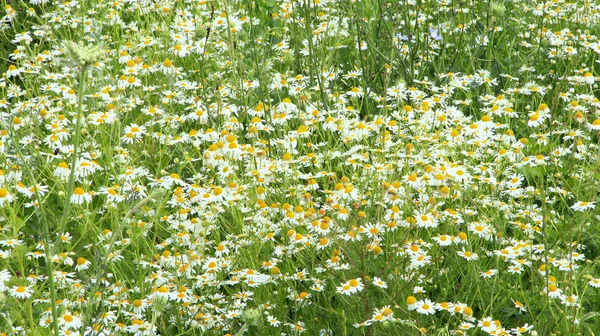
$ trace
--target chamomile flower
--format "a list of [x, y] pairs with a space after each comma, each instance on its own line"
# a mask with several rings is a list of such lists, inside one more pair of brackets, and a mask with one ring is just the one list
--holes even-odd
[[351, 90], [346, 93], [349, 97], [355, 98], [359, 98], [363, 96], [363, 92], [362, 88], [358, 87], [353, 87]]
[[8, 190], [8, 189], [4, 187], [0, 187], [0, 207], [1, 207], [6, 204], [11, 203], [14, 199], [14, 198]]
[[600, 278], [593, 278], [588, 281], [589, 286], [590, 286], [594, 288], [600, 288]]
[[435, 304], [431, 301], [428, 299], [424, 299], [426, 300], [421, 300], [416, 302], [416, 311], [421, 314], [428, 315], [436, 314], [435, 313]]
[[467, 322], [463, 322], [458, 325], [458, 329], [461, 331], [469, 330], [475, 327], [475, 325], [471, 323]]
[[515, 301], [511, 299], [513, 301], [515, 308], [519, 310], [521, 312], [527, 312], [527, 308], [523, 303], [519, 301]]
[[81, 257], [77, 259], [75, 269], [78, 271], [86, 270], [91, 266], [91, 262], [88, 260], [82, 257]]
[[558, 288], [555, 283], [550, 283], [547, 288], [544, 289], [543, 292], [545, 294], [547, 293], [550, 298], [560, 298], [562, 295], [562, 289]]
[[575, 211], [583, 212], [586, 210], [590, 209], [594, 209], [595, 205], [595, 202], [590, 202], [578, 201], [570, 208], [574, 210]]
[[413, 296], [408, 296], [406, 300], [407, 306], [408, 306], [408, 310], [413, 310], [417, 309], [418, 305], [418, 303], [417, 299]]
[[484, 278], [490, 278], [496, 275], [498, 271], [497, 269], [490, 269], [488, 270], [480, 273], [480, 276]]
[[273, 316], [269, 314], [268, 316], [267, 314], [267, 322], [268, 322], [270, 326], [275, 327], [279, 327], [280, 323], [281, 324], [280, 320], [279, 320]]
[[351, 280], [344, 283], [340, 286], [336, 288], [338, 293], [346, 295], [351, 295], [360, 291], [364, 288], [360, 278], [356, 278]]
[[73, 314], [69, 311], [65, 311], [65, 313], [59, 318], [58, 323], [61, 327], [68, 330], [72, 329], [75, 330], [80, 328], [82, 324], [81, 320], [78, 316]]
[[362, 285], [362, 280], [359, 278], [354, 278], [356, 279], [351, 279], [351, 280], [347, 282], [351, 287], [354, 292], [361, 292], [364, 287], [363, 283]]
[[76, 187], [78, 188], [75, 188], [72, 195], [71, 196], [70, 201], [74, 204], [80, 205], [86, 203], [88, 203], [92, 201], [92, 195], [84, 190], [84, 189], [80, 187]]
[[458, 251], [457, 254], [462, 257], [469, 261], [476, 260], [479, 258], [477, 254], [478, 253], [475, 253], [470, 251], [466, 251], [463, 249], [462, 251]]
[[165, 59], [159, 67], [160, 71], [167, 75], [172, 74], [175, 72], [175, 68], [172, 61], [168, 59]]
[[453, 241], [452, 236], [446, 235], [442, 235], [434, 237], [433, 236], [433, 240], [439, 244], [441, 246], [448, 246], [452, 245]]
[[372, 281], [372, 284], [380, 288], [384, 289], [388, 288], [388, 286], [386, 282], [382, 280], [378, 277], [374, 277]]
[[519, 336], [523, 335], [523, 334], [533, 330], [533, 326], [527, 323], [520, 327], [512, 328], [511, 331], [514, 335]]
[[30, 286], [24, 286], [20, 285], [22, 286], [14, 286], [8, 290], [9, 297], [10, 296], [19, 299], [28, 299], [33, 295], [34, 291], [32, 287]]
[[136, 124], [132, 124], [130, 125], [125, 127], [123, 132], [124, 134], [122, 138], [121, 139], [123, 143], [128, 144], [139, 142], [145, 134], [146, 130], [145, 126], [140, 126]]
[[480, 320], [477, 325], [482, 330], [490, 334], [494, 332], [495, 332], [498, 327], [498, 326], [493, 319], [493, 318], [488, 316]]
[[18, 75], [23, 72], [23, 69], [19, 68], [14, 65], [10, 64], [12, 65], [9, 65], [7, 70], [6, 73], [7, 78], [19, 76]]
[[590, 130], [599, 131], [600, 131], [600, 119], [596, 119], [592, 122], [587, 124], [587, 126]]
[[438, 226], [439, 225], [437, 219], [433, 214], [425, 212], [415, 212], [413, 218], [415, 218], [416, 223], [417, 227], [426, 228], [434, 228]]
[[578, 296], [574, 294], [570, 295], [563, 295], [561, 298], [561, 303], [566, 306], [568, 307], [573, 306], [579, 307], [580, 305], [578, 301]]

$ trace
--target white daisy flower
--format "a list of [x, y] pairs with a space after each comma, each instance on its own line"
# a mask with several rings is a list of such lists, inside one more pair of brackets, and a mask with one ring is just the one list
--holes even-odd
[[0, 188], [0, 207], [1, 207], [6, 203], [11, 203], [14, 199], [14, 198], [9, 192], [6, 188]]
[[73, 195], [71, 195], [71, 202], [75, 204], [80, 205], [84, 203], [90, 203], [93, 197], [82, 188], [78, 187], [73, 191]]
[[34, 292], [32, 288], [28, 286], [14, 286], [8, 291], [9, 295], [9, 296], [14, 297], [20, 299], [27, 299], [31, 297], [33, 293]]

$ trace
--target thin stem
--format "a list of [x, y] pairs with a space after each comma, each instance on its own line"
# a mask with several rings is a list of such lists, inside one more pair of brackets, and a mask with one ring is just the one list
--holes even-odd
[[68, 182], [66, 196], [66, 203], [58, 228], [61, 232], [62, 231], [68, 217], [70, 210], [71, 203], [70, 199], [74, 188], [74, 178], [78, 154], [80, 138], [81, 119], [83, 98], [83, 94], [85, 86], [85, 79], [87, 67], [83, 66], [80, 70], [79, 77], [79, 81], [78, 104], [77, 108], [75, 132], [74, 145], [71, 164], [70, 167], [71, 169]]
[[248, 326], [248, 323], [244, 323], [238, 331], [236, 332], [235, 336], [239, 336], [243, 335], [244, 332]]

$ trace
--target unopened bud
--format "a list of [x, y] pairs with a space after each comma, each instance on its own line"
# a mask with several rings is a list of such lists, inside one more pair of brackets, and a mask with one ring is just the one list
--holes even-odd
[[257, 308], [252, 308], [245, 311], [244, 310], [243, 316], [243, 320], [244, 322], [249, 324], [250, 325], [258, 326], [262, 324], [262, 315], [261, 311]]
[[164, 310], [165, 309], [167, 304], [168, 304], [168, 300], [165, 298], [160, 296], [156, 296], [153, 300], [152, 302], [153, 308], [154, 306], [155, 311], [159, 312]]
[[84, 45], [81, 41], [78, 43], [71, 41], [66, 41], [65, 46], [70, 58], [77, 63], [82, 66], [86, 66], [94, 64], [98, 61], [105, 55], [105, 51], [101, 47], [94, 45]]
[[502, 16], [506, 9], [505, 8], [503, 4], [499, 2], [492, 2], [490, 5], [490, 12], [493, 17], [497, 18], [501, 16]]

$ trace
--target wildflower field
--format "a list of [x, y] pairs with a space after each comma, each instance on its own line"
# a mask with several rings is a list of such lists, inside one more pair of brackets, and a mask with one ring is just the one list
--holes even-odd
[[78, 0], [3, 0], [0, 33], [0, 335], [600, 335], [600, 177], [600, 5], [597, 1], [533, 0]]

